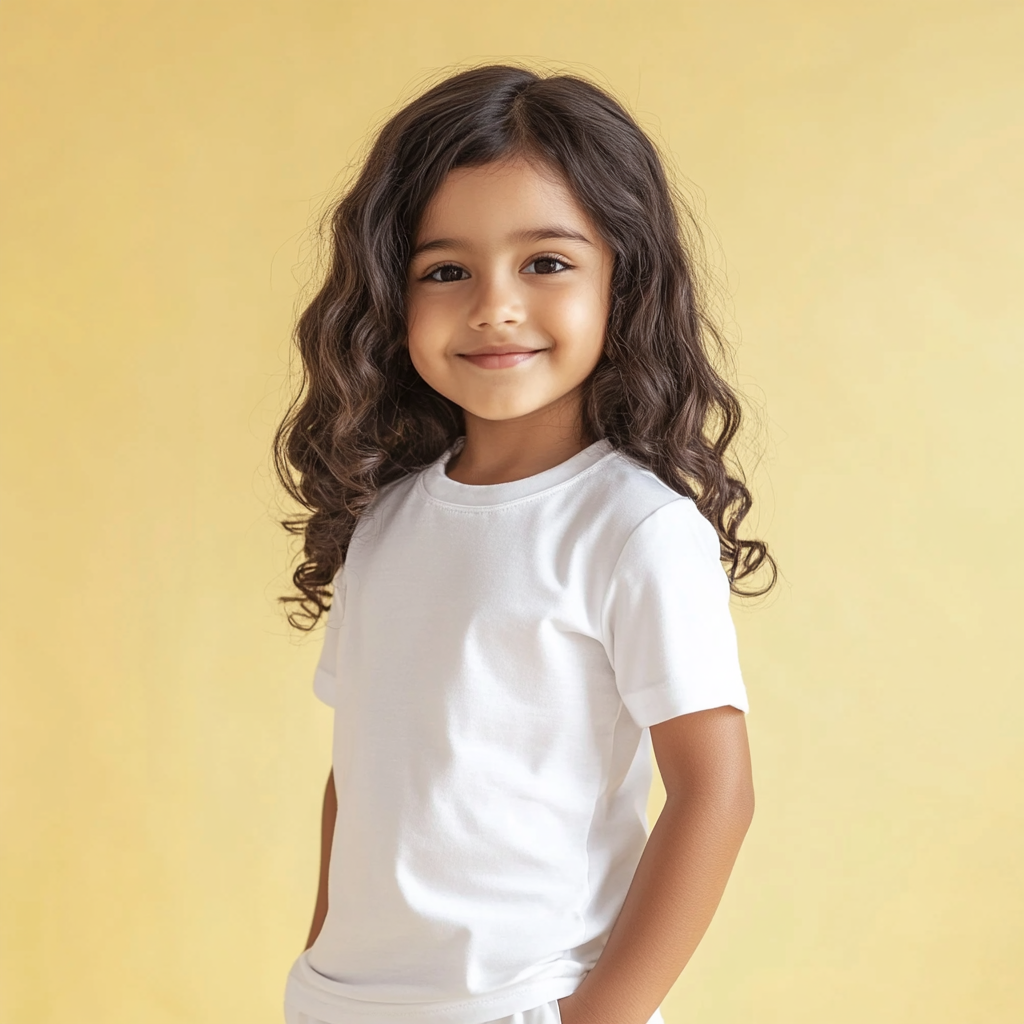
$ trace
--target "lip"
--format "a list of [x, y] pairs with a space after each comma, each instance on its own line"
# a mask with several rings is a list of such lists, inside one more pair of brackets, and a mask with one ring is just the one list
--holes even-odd
[[545, 349], [531, 350], [512, 348], [482, 350], [472, 353], [461, 353], [460, 356], [478, 367], [486, 369], [498, 369], [511, 367], [527, 361]]

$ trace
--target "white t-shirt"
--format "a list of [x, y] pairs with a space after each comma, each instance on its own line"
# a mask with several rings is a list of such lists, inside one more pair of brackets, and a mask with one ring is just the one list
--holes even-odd
[[285, 994], [288, 1006], [331, 1024], [359, 1021], [422, 1021], [479, 1024], [571, 994], [594, 965], [616, 918], [647, 839], [646, 807], [652, 771], [649, 726], [682, 714], [725, 705], [748, 710], [717, 534], [695, 505], [601, 440], [554, 468], [525, 479], [491, 485], [463, 485], [444, 473], [455, 445], [431, 466], [384, 487], [357, 526], [335, 592], [313, 688], [335, 710], [333, 761], [338, 810], [330, 866], [328, 915], [316, 943], [293, 964]]

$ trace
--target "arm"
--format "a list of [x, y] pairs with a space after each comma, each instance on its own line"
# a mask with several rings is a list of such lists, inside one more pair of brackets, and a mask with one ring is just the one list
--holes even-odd
[[680, 974], [703, 936], [718, 905], [753, 812], [753, 794], [744, 713], [729, 706], [679, 716], [650, 727], [654, 752], [666, 789], [667, 801], [650, 835], [618, 917], [598, 961], [574, 993], [558, 1002], [563, 1024], [646, 1024]]
[[332, 770], [329, 774], [324, 794], [321, 823], [321, 852], [318, 890], [312, 924], [305, 948], [309, 950], [319, 934], [326, 916], [328, 905], [328, 877], [334, 829], [337, 812], [337, 799]]

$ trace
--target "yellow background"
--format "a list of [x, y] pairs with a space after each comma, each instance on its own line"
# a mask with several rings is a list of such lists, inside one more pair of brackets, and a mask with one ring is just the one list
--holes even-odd
[[595, 75], [632, 107], [694, 187], [726, 298], [721, 306], [750, 410], [745, 451], [759, 506], [753, 528], [770, 542], [784, 573], [774, 597], [735, 610], [749, 692], [759, 810], [716, 921], [664, 1006], [665, 1021], [713, 1024], [1019, 1024], [1024, 1018], [1024, 694], [1020, 651], [1021, 467], [1024, 7], [994, 0], [826, 2], [771, 0], [570, 0], [544, 5], [397, 0], [150, 2], [6, 0], [0, 8], [3, 104], [3, 757], [2, 1024], [277, 1024], [285, 973], [305, 938], [314, 898], [319, 804], [329, 756], [329, 713], [310, 692], [319, 638], [290, 635], [274, 599], [287, 585], [290, 546], [279, 527], [267, 447], [289, 387], [289, 327], [310, 272], [310, 219], [380, 120], [440, 67], [497, 58], [542, 59]]

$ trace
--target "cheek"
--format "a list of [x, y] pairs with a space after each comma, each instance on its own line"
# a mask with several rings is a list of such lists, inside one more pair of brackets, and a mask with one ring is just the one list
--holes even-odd
[[451, 390], [453, 368], [447, 354], [451, 334], [449, 318], [439, 303], [412, 303], [407, 306], [407, 327], [406, 344], [410, 360], [417, 374], [432, 388], [454, 400]]
[[546, 304], [545, 315], [549, 331], [564, 349], [563, 355], [574, 361], [584, 361], [596, 357], [603, 348], [605, 330], [607, 319], [607, 307], [597, 289], [588, 287], [559, 296], [552, 296], [552, 300]]
[[406, 341], [410, 356], [415, 364], [429, 359], [432, 351], [436, 349], [439, 330], [436, 313], [429, 305], [418, 303], [414, 301], [407, 304], [407, 330]]

